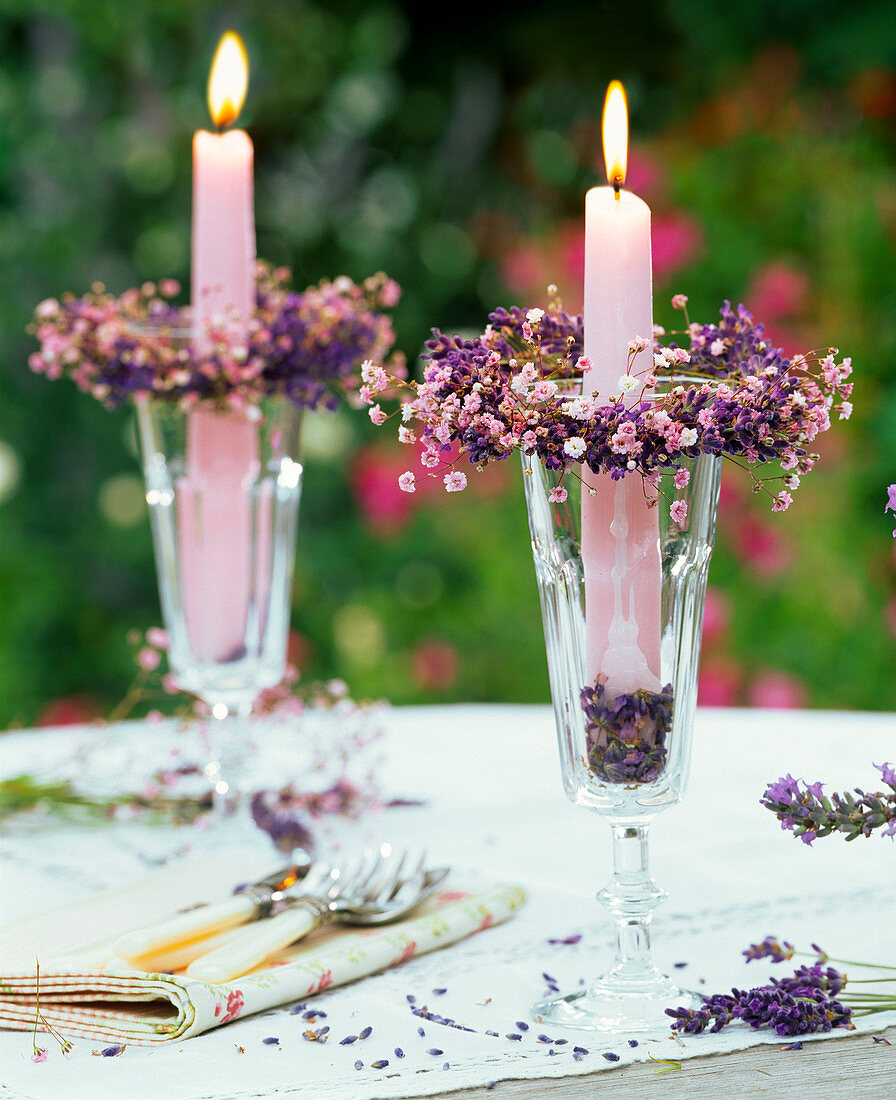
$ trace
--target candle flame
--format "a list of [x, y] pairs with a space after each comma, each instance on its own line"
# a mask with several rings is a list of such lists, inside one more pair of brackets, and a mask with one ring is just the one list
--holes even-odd
[[607, 90], [603, 111], [602, 130], [604, 157], [608, 182], [618, 190], [624, 184], [627, 165], [628, 131], [628, 117], [627, 100], [623, 85], [618, 81], [612, 81]]
[[214, 124], [220, 131], [233, 123], [238, 117], [244, 102], [248, 86], [248, 56], [242, 39], [234, 32], [229, 31], [222, 36], [217, 47], [210, 71], [208, 86], [208, 105]]

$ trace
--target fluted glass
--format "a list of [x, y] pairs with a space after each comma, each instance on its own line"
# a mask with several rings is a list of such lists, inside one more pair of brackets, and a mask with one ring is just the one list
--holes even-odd
[[[685, 489], [675, 488], [671, 475], [660, 478], [658, 507], [662, 592], [659, 690], [599, 699], [586, 672], [586, 620], [584, 567], [580, 551], [582, 487], [574, 466], [564, 477], [545, 468], [537, 458], [523, 457], [523, 471], [533, 555], [541, 603], [550, 681], [564, 787], [570, 800], [603, 814], [612, 828], [615, 874], [598, 896], [616, 922], [616, 955], [612, 969], [588, 990], [539, 1002], [534, 1013], [546, 1022], [617, 1032], [662, 1026], [664, 1010], [690, 998], [653, 965], [650, 952], [650, 923], [653, 910], [666, 894], [649, 875], [648, 829], [657, 813], [682, 799], [688, 777], [695, 707], [704, 598], [715, 529], [722, 459], [705, 455], [684, 464], [691, 477]], [[671, 500], [685, 500], [689, 516], [682, 529], [668, 514]], [[561, 504], [550, 501], [550, 493], [562, 485], [569, 495]]]
[[206, 701], [217, 720], [212, 732], [212, 760], [206, 769], [222, 804], [239, 789], [246, 753], [243, 723], [260, 691], [281, 682], [285, 669], [302, 468], [298, 461], [299, 410], [286, 399], [271, 399], [262, 403], [254, 420], [206, 410], [185, 411], [171, 403], [149, 400], [136, 406], [163, 621], [169, 637], [169, 665], [179, 686]]

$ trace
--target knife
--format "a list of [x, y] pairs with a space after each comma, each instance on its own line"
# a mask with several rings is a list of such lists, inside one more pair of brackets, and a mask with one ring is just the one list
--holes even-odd
[[111, 954], [121, 960], [130, 961], [213, 935], [218, 935], [239, 925], [268, 917], [283, 893], [306, 876], [312, 864], [311, 856], [299, 849], [293, 863], [276, 871], [229, 898], [175, 915], [161, 922], [125, 933], [115, 941]]

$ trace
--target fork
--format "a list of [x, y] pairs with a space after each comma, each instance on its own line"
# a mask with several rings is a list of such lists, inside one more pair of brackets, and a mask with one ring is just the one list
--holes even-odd
[[[393, 855], [386, 844], [372, 861], [365, 856], [352, 874], [344, 875], [335, 869], [302, 884], [302, 894], [286, 892], [287, 909], [261, 924], [241, 929], [223, 945], [192, 962], [187, 968], [186, 976], [213, 983], [220, 983], [242, 975], [277, 951], [302, 938], [329, 921], [361, 925], [377, 925], [396, 920], [410, 912], [437, 889], [449, 872], [449, 868], [425, 870], [425, 854], [414, 863], [406, 851]], [[413, 863], [413, 868], [403, 875], [404, 867]]]

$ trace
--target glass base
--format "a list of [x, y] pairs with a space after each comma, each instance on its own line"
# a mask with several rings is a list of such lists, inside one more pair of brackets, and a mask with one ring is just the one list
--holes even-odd
[[670, 1028], [672, 1020], [665, 1013], [664, 1009], [678, 1007], [697, 1008], [702, 1002], [699, 994], [679, 988], [673, 980], [653, 968], [637, 980], [619, 978], [611, 972], [588, 989], [536, 1003], [532, 1010], [534, 1018], [549, 1029], [556, 1026], [611, 1033], [661, 1032]]

